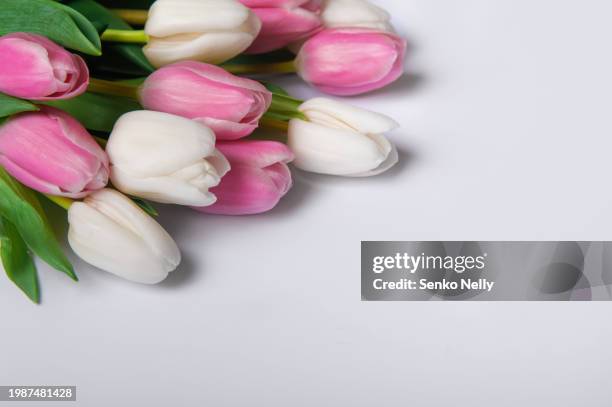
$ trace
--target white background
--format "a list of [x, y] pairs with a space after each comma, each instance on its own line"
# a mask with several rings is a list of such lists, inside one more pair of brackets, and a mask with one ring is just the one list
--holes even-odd
[[[360, 240], [476, 239], [481, 240], [612, 240], [611, 224], [612, 72], [610, 2], [605, 0], [436, 0], [380, 1], [392, 12], [397, 29], [413, 44], [408, 66], [411, 75], [390, 88], [352, 99], [353, 103], [392, 115], [403, 127], [389, 136], [400, 146], [403, 164], [380, 178], [362, 180], [342, 179], [296, 173], [296, 187], [273, 213], [249, 218], [204, 217], [185, 209], [164, 207], [161, 222], [174, 236], [184, 252], [184, 265], [165, 283], [157, 287], [135, 286], [74, 260], [81, 280], [77, 285], [56, 271], [40, 266], [43, 305], [34, 307], [5, 279], [0, 279], [0, 384], [49, 384], [78, 385], [78, 405], [231, 406], [608, 406], [612, 349], [611, 303], [365, 303], [360, 301]], [[309, 97], [316, 93], [292, 79], [278, 81], [298, 96]]]

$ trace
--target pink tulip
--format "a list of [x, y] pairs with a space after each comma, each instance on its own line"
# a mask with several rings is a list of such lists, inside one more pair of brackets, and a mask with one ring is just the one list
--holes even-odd
[[89, 72], [86, 64], [80, 56], [71, 53], [43, 36], [26, 33], [13, 33], [0, 37], [0, 92], [13, 96], [26, 99], [40, 100], [66, 99], [79, 95], [86, 91], [89, 80]]
[[296, 65], [299, 75], [306, 81], [326, 93], [343, 96], [360, 94], [384, 87], [399, 78], [403, 73], [404, 62], [407, 44], [405, 40], [392, 33], [362, 28], [340, 28], [324, 30], [308, 40], [301, 49], [296, 60]]
[[288, 191], [292, 185], [292, 179], [287, 163], [293, 160], [293, 154], [285, 144], [272, 141], [241, 141], [217, 143], [217, 147], [231, 163], [231, 170], [223, 177], [219, 186], [210, 190], [217, 198], [217, 202], [211, 206], [196, 209], [205, 213], [229, 215], [245, 215], [261, 213], [271, 210]]
[[40, 106], [40, 111], [23, 113], [11, 117], [0, 128], [0, 164], [14, 177], [25, 185], [42, 193], [73, 198], [80, 198], [96, 190], [104, 188], [108, 182], [109, 164], [106, 154], [87, 131], [73, 118], [61, 110], [45, 106]]
[[214, 65], [192, 61], [183, 61], [159, 69], [147, 78], [140, 90], [140, 102], [147, 109], [174, 114], [195, 120], [211, 128], [219, 140], [234, 140], [247, 136], [255, 130], [261, 117], [268, 109], [272, 100], [272, 94], [261, 84], [252, 80], [235, 76]]
[[257, 54], [280, 49], [296, 41], [307, 38], [322, 28], [322, 23], [320, 18], [321, 0], [240, 0], [243, 4], [252, 9], [262, 22], [262, 28], [258, 36], [246, 53]]

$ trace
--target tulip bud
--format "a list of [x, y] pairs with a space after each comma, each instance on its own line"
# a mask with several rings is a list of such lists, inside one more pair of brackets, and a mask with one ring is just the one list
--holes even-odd
[[80, 56], [71, 53], [43, 36], [26, 33], [13, 33], [0, 37], [0, 88], [0, 92], [13, 96], [26, 99], [39, 100], [67, 99], [83, 93], [87, 88], [89, 78], [88, 67]]
[[218, 147], [231, 163], [231, 169], [223, 178], [220, 185], [211, 190], [218, 199], [216, 203], [207, 207], [194, 209], [207, 213], [229, 215], [245, 215], [261, 213], [271, 210], [288, 191], [292, 185], [292, 179], [287, 163], [293, 160], [293, 154], [286, 145], [272, 141], [241, 141], [220, 143]]
[[73, 198], [80, 198], [94, 191], [105, 187], [108, 181], [109, 165], [107, 156], [88, 132], [73, 118], [61, 110], [45, 106], [40, 106], [40, 111], [23, 113], [10, 117], [0, 128], [0, 164], [14, 177], [27, 186], [42, 193]]
[[215, 64], [221, 63], [241, 53], [249, 47], [260, 31], [261, 23], [255, 14], [236, 0], [156, 0], [149, 11], [149, 15], [145, 28], [145, 32], [149, 37], [148, 43], [143, 50], [146, 56], [153, 65], [157, 67], [184, 60], [193, 60]]
[[363, 177], [381, 174], [397, 163], [398, 159], [397, 149], [382, 135], [398, 127], [397, 123], [389, 117], [363, 109], [325, 98], [314, 98], [302, 104], [299, 109], [309, 120], [293, 119], [289, 122], [288, 145], [295, 155], [294, 165], [306, 171], [325, 174], [355, 177]]
[[68, 235], [69, 244], [75, 253], [86, 262], [98, 268], [134, 282], [149, 284], [155, 284], [164, 280], [180, 263], [181, 255], [177, 245], [166, 231], [132, 201], [117, 191], [110, 189], [103, 189], [89, 196], [82, 202], [76, 202], [71, 205], [68, 211], [69, 230]]
[[393, 32], [394, 30], [390, 22], [390, 16], [388, 12], [366, 0], [326, 0], [321, 17], [326, 28], [338, 28], [355, 27], [375, 29], [380, 31]]
[[221, 178], [229, 169], [229, 164], [223, 155], [215, 149], [215, 137], [213, 131], [201, 124], [191, 120], [170, 114], [143, 110], [126, 113], [118, 119], [108, 140], [107, 151], [111, 164], [111, 181], [116, 188], [124, 193], [157, 202], [184, 205], [207, 206], [215, 202], [216, 198], [208, 189], [219, 184]]
[[262, 23], [261, 31], [247, 52], [251, 54], [258, 54], [280, 49], [295, 41], [307, 38], [323, 27], [319, 15], [321, 2], [309, 0], [239, 0], [246, 6], [250, 8], [258, 16]]
[[403, 74], [403, 70], [406, 47], [406, 41], [394, 34], [365, 28], [341, 28], [337, 29], [327, 29], [317, 34], [308, 40], [301, 49], [296, 60], [296, 66], [299, 74], [303, 79], [324, 92], [335, 95], [355, 95], [381, 88], [393, 82]]
[[216, 66], [192, 61], [184, 61], [161, 68], [148, 77], [140, 89], [140, 102], [147, 109], [170, 113], [195, 120], [211, 128], [219, 140], [234, 140], [247, 136], [256, 129], [260, 118], [268, 109], [272, 100], [272, 95], [261, 83], [248, 79], [235, 76]]

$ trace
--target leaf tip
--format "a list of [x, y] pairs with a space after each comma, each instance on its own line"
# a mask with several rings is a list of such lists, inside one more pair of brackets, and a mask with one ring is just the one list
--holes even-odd
[[33, 303], [37, 305], [40, 305], [40, 297], [38, 293], [37, 292], [35, 296], [32, 296], [28, 295], [28, 297], [32, 302]]
[[73, 281], [78, 282], [79, 280], [76, 274], [72, 265], [70, 264], [63, 264], [60, 266], [55, 268], [60, 271], [69, 276]]

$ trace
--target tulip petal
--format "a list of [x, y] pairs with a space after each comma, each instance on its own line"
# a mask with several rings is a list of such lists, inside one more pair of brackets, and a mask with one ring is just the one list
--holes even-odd
[[253, 80], [233, 76], [221, 68], [212, 65], [191, 61], [187, 61], [170, 65], [160, 69], [147, 78], [140, 90], [140, 100], [146, 108], [178, 115], [196, 120], [212, 128], [219, 139], [237, 139], [248, 135], [255, 129], [260, 118], [270, 105], [273, 96], [264, 86]]
[[386, 160], [378, 167], [372, 170], [361, 173], [346, 175], [349, 177], [355, 177], [355, 178], [376, 176], [384, 173], [396, 165], [399, 161], [399, 155], [397, 149], [395, 145], [391, 145], [391, 150], [388, 155]]
[[102, 164], [108, 169], [108, 158], [97, 142], [95, 140], [79, 122], [67, 113], [62, 110], [48, 106], [39, 106], [39, 111], [56, 121], [64, 136], [76, 146], [99, 159]]
[[91, 136], [77, 121], [61, 110], [41, 105], [40, 111], [20, 114], [12, 117], [0, 127], [0, 155], [10, 173], [29, 187], [47, 193], [75, 198], [83, 197], [93, 190], [104, 187], [108, 179], [108, 158]]
[[307, 56], [302, 63], [305, 64], [304, 71], [304, 78], [312, 83], [324, 85], [332, 81], [331, 86], [339, 87], [348, 86], [359, 86], [384, 79], [392, 69], [397, 59], [397, 53], [393, 41], [383, 36], [376, 37], [372, 36], [361, 36], [355, 35], [350, 42], [346, 40], [346, 36], [324, 42], [317, 37], [306, 43], [301, 51]]
[[47, 52], [41, 45], [21, 38], [10, 38], [2, 37], [0, 43], [0, 54], [8, 63], [3, 62], [0, 66], [0, 91], [10, 95], [22, 98], [32, 98], [37, 96], [50, 94], [54, 92], [54, 82], [53, 69], [49, 60]]
[[143, 50], [145, 55], [154, 66], [158, 67], [182, 60], [194, 60], [216, 64], [221, 63], [237, 55], [246, 49], [253, 41], [261, 29], [261, 23], [251, 10], [234, 0], [208, 0], [203, 2], [198, 0], [158, 0], [151, 7], [145, 30], [149, 37], [148, 43]]
[[[237, 164], [233, 166], [229, 173], [223, 178], [223, 182], [217, 187], [214, 188], [210, 191], [221, 198], [215, 204], [204, 208], [194, 208], [205, 213], [231, 215], [244, 215], [255, 214], [265, 212], [275, 207], [281, 198], [288, 191], [288, 186], [281, 184], [279, 189], [278, 180], [279, 177], [272, 178], [267, 170], [246, 165]], [[277, 164], [280, 166], [287, 166], [283, 164]]]
[[309, 37], [322, 28], [321, 20], [316, 13], [299, 7], [289, 8], [282, 7], [278, 8], [254, 8], [253, 11], [258, 16], [262, 23], [262, 28], [259, 34], [246, 53], [258, 54], [280, 49], [292, 43], [301, 39]]
[[387, 11], [373, 4], [366, 0], [328, 0], [322, 13], [321, 17], [324, 23], [327, 28], [344, 27], [358, 27], [378, 29], [385, 31], [393, 31], [390, 22], [391, 16]]
[[312, 172], [343, 176], [362, 173], [376, 169], [386, 160], [390, 152], [390, 148], [380, 143], [378, 138], [374, 138], [345, 129], [330, 128], [320, 124], [294, 119], [289, 122], [288, 145], [295, 154], [296, 158], [293, 164], [298, 168]]
[[70, 226], [68, 237], [69, 243], [77, 255], [87, 262], [97, 267], [132, 281], [148, 284], [155, 284], [165, 279], [170, 271], [176, 269], [181, 259], [180, 251], [166, 231], [128, 198], [113, 190], [107, 189], [94, 193], [83, 202], [76, 202], [70, 207], [68, 215]]
[[280, 162], [264, 168], [264, 170], [275, 185], [280, 196], [284, 196], [291, 188], [293, 184], [291, 173], [288, 167], [285, 163]]
[[250, 91], [220, 83], [202, 76], [188, 69], [177, 67], [181, 63], [170, 65], [160, 69], [147, 78], [140, 91], [140, 98], [146, 108], [166, 112], [193, 119], [200, 117], [213, 117], [221, 120], [239, 122], [250, 113], [251, 107], [255, 101]]
[[405, 40], [393, 33], [363, 28], [334, 28], [324, 30], [314, 36], [304, 43], [300, 50], [296, 60], [296, 65], [299, 75], [305, 80], [326, 93], [345, 96], [359, 94], [383, 87], [395, 81], [402, 75], [407, 44]]
[[222, 179], [220, 185], [210, 190], [217, 196], [217, 202], [213, 205], [206, 208], [196, 208], [202, 212], [231, 215], [243, 215], [261, 213], [272, 209], [287, 192], [291, 188], [292, 182], [291, 174], [286, 163], [293, 159], [293, 154], [286, 145], [272, 141], [242, 141], [218, 143], [218, 147], [231, 164], [232, 168]]
[[249, 135], [259, 126], [256, 124], [251, 124], [239, 123], [207, 117], [200, 117], [193, 119], [211, 128], [219, 140], [227, 140], [225, 141], [237, 140]]
[[111, 177], [113, 185], [121, 191], [128, 194], [157, 202], [171, 204], [201, 206], [205, 206], [213, 204], [216, 200], [215, 196], [208, 190], [211, 185], [217, 185], [221, 178], [216, 174], [201, 173], [200, 178], [180, 179], [184, 177], [180, 172], [165, 176], [138, 177], [124, 171], [119, 167], [112, 166]]
[[35, 100], [43, 100], [64, 99], [76, 96], [85, 91], [89, 80], [89, 74], [87, 66], [82, 58], [67, 51], [48, 39], [39, 35], [26, 33], [13, 33], [0, 37], [0, 55], [3, 61], [10, 61], [10, 63], [0, 63], [0, 91], [13, 96]]
[[125, 171], [137, 176], [147, 177], [162, 176], [178, 171], [187, 165], [195, 163], [214, 152], [215, 138], [214, 133], [208, 128], [192, 120], [165, 113], [149, 111], [134, 111], [122, 115], [116, 123], [111, 134], [106, 148], [113, 166], [121, 167]]
[[221, 153], [214, 147], [215, 137], [210, 129], [194, 121], [166, 113], [150, 111], [135, 111], [123, 115], [117, 122], [107, 144], [107, 150], [111, 163], [111, 179], [115, 187], [125, 193], [158, 202], [185, 205], [205, 206], [215, 202], [215, 198], [208, 189], [218, 185], [222, 177], [229, 169], [229, 163]]
[[171, 37], [159, 38], [151, 38], [147, 45], [142, 49], [148, 60], [156, 67], [161, 67], [178, 61], [189, 60], [194, 60], [214, 64], [220, 64], [246, 50], [251, 44], [255, 37], [249, 33], [239, 32], [213, 32], [200, 35], [184, 36], [179, 35]]
[[[56, 81], [56, 91], [49, 95], [35, 98], [32, 100], [37, 100], [46, 101], [60, 99], [70, 99], [82, 94], [87, 90], [89, 83], [89, 71], [86, 62], [79, 55], [71, 55], [72, 62], [72, 66], [64, 68], [62, 75], [69, 83], [63, 83], [62, 86]], [[57, 77], [57, 68], [54, 71]]]
[[388, 132], [400, 126], [399, 124], [388, 116], [327, 98], [314, 98], [307, 101], [300, 106], [299, 110], [307, 116], [312, 121], [332, 127], [342, 129], [351, 129], [361, 133], [379, 134]]
[[226, 142], [217, 143], [217, 147], [230, 162], [244, 164], [260, 168], [265, 168], [277, 163], [288, 163], [294, 160], [294, 154], [285, 144], [272, 141], [243, 141], [238, 143]]
[[229, 161], [225, 156], [219, 149], [215, 149], [212, 155], [207, 158], [208, 160], [215, 169], [220, 178], [228, 173], [231, 169], [231, 165]]
[[145, 108], [174, 114], [193, 119], [211, 128], [219, 140], [235, 140], [249, 135], [257, 128], [259, 119], [268, 109], [272, 100], [272, 94], [261, 84], [250, 79], [237, 77], [216, 66], [194, 61], [184, 61], [163, 67], [148, 77], [140, 89], [140, 101]]
[[145, 28], [147, 35], [155, 37], [165, 37], [184, 33], [231, 30], [244, 24], [250, 18], [250, 10], [238, 2], [233, 0], [156, 0], [151, 7]]
[[[12, 176], [23, 184], [35, 190], [40, 192], [57, 196], [69, 196], [57, 186], [40, 178], [23, 168], [6, 156], [0, 154], [0, 165]], [[79, 194], [70, 195], [71, 198], [80, 198]], [[82, 192], [83, 197], [86, 192]]]
[[194, 73], [211, 81], [220, 83], [234, 87], [247, 89], [267, 95], [271, 98], [270, 92], [260, 83], [251, 79], [240, 77], [232, 74], [220, 67], [214, 65], [202, 63], [194, 61], [182, 61], [170, 66], [173, 67], [178, 67], [187, 69]]

